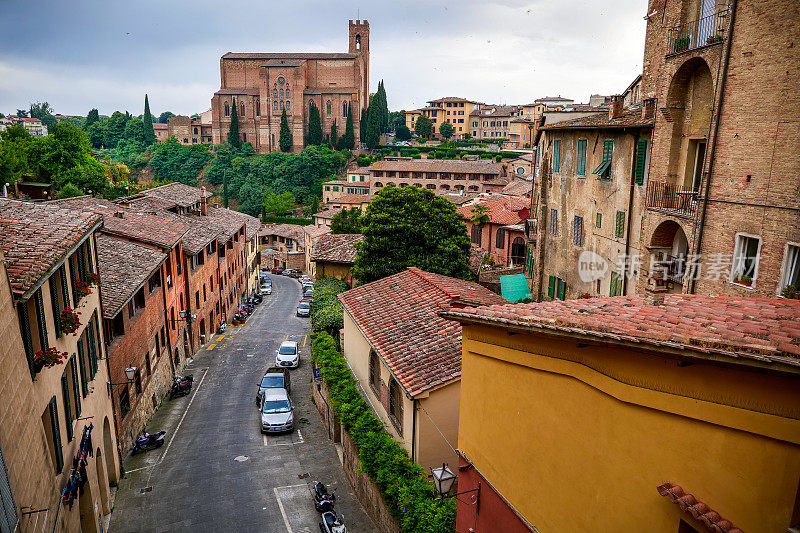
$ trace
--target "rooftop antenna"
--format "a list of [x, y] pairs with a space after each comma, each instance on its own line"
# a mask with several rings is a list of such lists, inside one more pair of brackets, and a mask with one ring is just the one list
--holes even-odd
[[360, 8], [357, 8], [357, 20], [360, 20]]

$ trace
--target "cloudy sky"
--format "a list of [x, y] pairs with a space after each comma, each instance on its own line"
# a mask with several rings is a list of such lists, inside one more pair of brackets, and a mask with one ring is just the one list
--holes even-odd
[[226, 2], [203, 0], [60, 0], [0, 0], [0, 112], [9, 113], [34, 101], [48, 101], [59, 113], [84, 115], [94, 106], [104, 115], [119, 109], [141, 114], [144, 94], [148, 92], [153, 113], [169, 110], [182, 115], [208, 110], [213, 92], [219, 88], [219, 56], [228, 51], [270, 51], [347, 52], [347, 19], [369, 19], [371, 28], [371, 87], [374, 92], [380, 79], [385, 80], [390, 110], [422, 107], [427, 100], [444, 96], [460, 96], [491, 103], [524, 104], [546, 95], [559, 95], [586, 102], [591, 93], [610, 94], [621, 92], [642, 69], [646, 2], [642, 0], [463, 0], [343, 1], [273, 0]]

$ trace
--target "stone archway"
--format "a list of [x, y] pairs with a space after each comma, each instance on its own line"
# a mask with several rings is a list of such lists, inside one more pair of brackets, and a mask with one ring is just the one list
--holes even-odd
[[101, 507], [103, 516], [110, 513], [109, 498], [109, 484], [106, 472], [105, 461], [100, 447], [98, 447], [95, 452], [96, 472], [98, 482]]
[[83, 488], [83, 493], [79, 495], [79, 508], [81, 533], [94, 533], [100, 531], [98, 514], [99, 508], [95, 509], [97, 505], [94, 499], [91, 486], [91, 481], [87, 481]]
[[648, 260], [648, 277], [668, 281], [669, 292], [676, 293], [681, 293], [687, 268], [688, 240], [684, 229], [677, 221], [670, 219], [665, 219], [658, 224], [652, 234], [647, 248], [650, 252]]
[[107, 478], [106, 483], [116, 483], [118, 480], [118, 472], [116, 466], [116, 456], [109, 419], [105, 417], [103, 425], [103, 450], [105, 458], [105, 471]]
[[510, 256], [512, 263], [513, 261], [514, 266], [518, 266], [524, 264], [525, 260], [526, 252], [526, 247], [524, 239], [521, 237], [516, 237], [513, 241], [511, 245], [510, 252]]

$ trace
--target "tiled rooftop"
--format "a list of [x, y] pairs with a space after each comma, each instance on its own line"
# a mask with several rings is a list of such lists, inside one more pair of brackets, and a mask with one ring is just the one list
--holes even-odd
[[223, 232], [222, 228], [212, 219], [193, 214], [183, 215], [177, 214], [170, 211], [158, 211], [158, 216], [165, 219], [174, 221], [175, 223], [184, 224], [189, 228], [182, 238], [183, 247], [184, 251], [192, 255], [196, 254], [213, 241], [222, 236]]
[[221, 208], [208, 207], [206, 217], [201, 216], [197, 218], [204, 218], [210, 220], [212, 224], [217, 225], [220, 229], [225, 241], [231, 239], [245, 224], [245, 217], [252, 218], [245, 214], [233, 210]]
[[352, 264], [355, 262], [357, 254], [355, 246], [355, 243], [363, 241], [364, 236], [360, 234], [328, 234], [320, 236], [313, 247], [311, 261], [330, 262]]
[[[492, 224], [506, 225], [519, 223], [523, 220], [520, 211], [530, 208], [530, 200], [522, 197], [500, 196], [495, 196], [490, 199], [479, 203], [489, 208], [487, 214]], [[471, 212], [477, 204], [467, 205], [457, 208], [457, 212], [462, 215], [465, 219], [470, 219], [475, 215]]]
[[304, 233], [308, 234], [312, 240], [316, 239], [321, 236], [327, 234], [331, 232], [331, 228], [328, 226], [318, 226], [311, 224], [303, 227]]
[[313, 217], [317, 218], [326, 219], [332, 219], [335, 215], [341, 211], [341, 208], [332, 208], [320, 212], [313, 215]]
[[[172, 206], [189, 207], [200, 202], [201, 199], [202, 189], [195, 187], [188, 186], [178, 182], [173, 182], [161, 186], [145, 190], [135, 195], [125, 198], [120, 198], [117, 203], [128, 201], [132, 202], [141, 197], [145, 197], [156, 198], [170, 203]], [[205, 190], [205, 196], [209, 198], [213, 194]]]
[[3, 251], [12, 291], [17, 294], [24, 294], [30, 289], [78, 243], [94, 227], [102, 224], [102, 217], [94, 213], [74, 210], [47, 204], [18, 201], [0, 197], [0, 247]]
[[623, 112], [620, 116], [610, 120], [607, 113], [598, 113], [591, 116], [562, 121], [543, 126], [540, 130], [565, 129], [608, 128], [627, 127], [652, 127], [656, 117], [642, 118], [641, 110], [636, 110]]
[[261, 59], [265, 60], [278, 59], [352, 59], [357, 57], [357, 54], [343, 53], [240, 53], [228, 52], [221, 57], [224, 59]]
[[533, 186], [533, 182], [521, 181], [513, 181], [506, 185], [501, 192], [502, 194], [510, 196], [521, 196], [519, 197], [527, 196], [529, 197], [532, 192]]
[[493, 306], [451, 310], [445, 314], [451, 318], [499, 324], [507, 327], [524, 329], [531, 328], [555, 334], [581, 334], [602, 339], [637, 343], [644, 349], [648, 347], [665, 347], [741, 359], [745, 358], [800, 367], [800, 301], [786, 299], [737, 298], [724, 296], [714, 297], [699, 295], [677, 294], [667, 295], [662, 306], [646, 304], [644, 295], [637, 295]]
[[219, 95], [248, 95], [259, 96], [260, 92], [259, 88], [224, 88], [215, 92], [214, 94]]
[[358, 205], [370, 202], [375, 196], [370, 194], [365, 195], [355, 194], [347, 194], [336, 198], [331, 199], [329, 203], [345, 204], [354, 205]]
[[439, 310], [455, 301], [459, 301], [481, 305], [500, 304], [504, 299], [478, 284], [430, 273], [412, 267], [397, 274], [355, 288], [339, 295], [344, 307], [408, 393], [413, 396], [461, 377], [461, 326], [456, 322], [445, 319], [438, 315]]
[[111, 236], [100, 234], [96, 237], [99, 273], [102, 284], [101, 294], [104, 318], [113, 319], [139, 288], [143, 284], [147, 281], [157, 268], [165, 261], [167, 254], [147, 246]]
[[296, 240], [302, 244], [304, 241], [304, 233], [303, 226], [292, 224], [268, 224], [263, 226], [259, 232], [259, 236], [266, 236], [273, 235]]
[[465, 173], [496, 174], [500, 174], [502, 170], [502, 165], [490, 161], [482, 160], [473, 161], [455, 160], [419, 159], [412, 159], [410, 160], [384, 160], [375, 162], [368, 168], [372, 171], [397, 171], [430, 172]]

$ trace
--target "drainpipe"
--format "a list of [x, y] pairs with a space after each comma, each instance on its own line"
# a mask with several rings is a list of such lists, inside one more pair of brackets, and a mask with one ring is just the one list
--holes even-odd
[[[717, 141], [719, 125], [730, 56], [737, 3], [737, 0], [731, 0], [729, 26], [727, 39], [725, 44], [724, 57], [718, 68], [718, 80], [715, 97], [716, 105], [716, 119], [709, 124], [709, 138], [711, 145], [706, 157], [708, 164], [708, 169], [705, 174], [705, 184], [701, 182], [702, 206], [698, 214], [699, 221], [696, 217], [693, 234], [693, 253], [696, 257], [700, 252], [707, 209], [711, 178]], [[694, 270], [690, 278], [690, 285], [687, 293], [695, 294], [696, 278]], [[713, 130], [713, 138], [711, 135]]]
[[[630, 243], [632, 228], [632, 223], [633, 219], [632, 215], [635, 186], [636, 160], [638, 147], [638, 141], [640, 137], [640, 131], [638, 128], [635, 134], [630, 134], [633, 138], [633, 149], [630, 184], [629, 185], [629, 197], [627, 219], [627, 227], [625, 243], [625, 253], [626, 261], [629, 256], [630, 248]], [[628, 268], [632, 268], [630, 264], [626, 264], [625, 281], [622, 285], [622, 295], [627, 295], [628, 281], [627, 272]]]
[[412, 441], [411, 458], [412, 462], [416, 462], [416, 441], [417, 419], [417, 400], [412, 398]]

